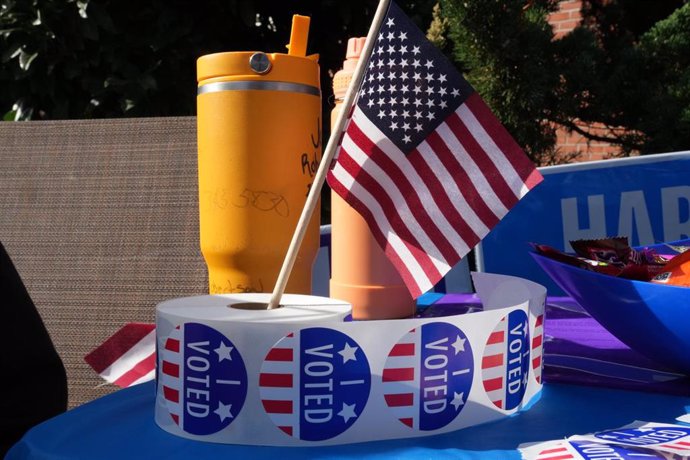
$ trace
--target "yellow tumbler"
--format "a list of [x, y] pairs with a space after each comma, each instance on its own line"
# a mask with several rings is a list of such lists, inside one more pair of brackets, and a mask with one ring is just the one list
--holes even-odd
[[[272, 292], [321, 157], [321, 96], [319, 78], [318, 55], [306, 56], [309, 17], [294, 15], [288, 54], [255, 52], [227, 52], [201, 56], [197, 62], [198, 91], [197, 100], [199, 196], [201, 250], [208, 268], [210, 293]], [[286, 288], [287, 293], [311, 293], [311, 270], [319, 245], [319, 213], [315, 211]]]

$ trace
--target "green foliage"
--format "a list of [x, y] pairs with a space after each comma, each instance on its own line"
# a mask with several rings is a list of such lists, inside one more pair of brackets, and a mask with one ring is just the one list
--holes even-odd
[[[560, 155], [555, 149], [554, 127], [561, 125], [592, 140], [603, 140], [619, 146], [622, 156], [633, 152], [656, 153], [690, 148], [688, 84], [690, 80], [689, 51], [690, 31], [689, 16], [690, 5], [674, 0], [660, 0], [653, 10], [644, 1], [584, 0], [583, 24], [559, 40], [555, 38], [546, 16], [557, 9], [558, 2], [554, 0], [521, 1], [517, 0], [441, 0], [442, 12], [449, 24], [449, 36], [453, 42], [453, 56], [470, 81], [533, 159], [542, 165], [556, 162]], [[580, 123], [601, 123], [615, 129], [604, 135], [583, 130]]]
[[[687, 149], [690, 145], [690, 4], [685, 4], [665, 20], [658, 23], [641, 38], [640, 50], [644, 57], [644, 69], [648, 75], [653, 76], [657, 84], [648, 91], [648, 109], [643, 122], [650, 139], [645, 146], [646, 151], [669, 151]], [[636, 129], [642, 129], [641, 125]]]
[[546, 13], [554, 8], [554, 2], [540, 0], [524, 11], [525, 2], [521, 0], [481, 1], [446, 1], [441, 2], [443, 14], [449, 21], [449, 35], [454, 45], [454, 56], [459, 68], [463, 69], [468, 79], [482, 96], [487, 103], [534, 160], [544, 163], [543, 158], [555, 141], [555, 134], [552, 125], [548, 123], [544, 113], [553, 103], [554, 95], [551, 89], [558, 84], [558, 74], [544, 70], [555, 67], [554, 58], [549, 49], [553, 35], [545, 17]]
[[[257, 50], [283, 53], [288, 42], [293, 13], [312, 16], [309, 53], [320, 53], [325, 116], [329, 112], [331, 76], [342, 65], [347, 37], [366, 35], [375, 5], [372, 1], [306, 0], [284, 2], [241, 0], [208, 0], [201, 2], [186, 0], [153, 0], [145, 2], [129, 0], [1, 0], [0, 8], [0, 114], [17, 119], [98, 118], [104, 117], [187, 115], [195, 114], [196, 80], [196, 59], [205, 54], [216, 52]], [[418, 1], [405, 9], [424, 26], [430, 21], [432, 1]]]

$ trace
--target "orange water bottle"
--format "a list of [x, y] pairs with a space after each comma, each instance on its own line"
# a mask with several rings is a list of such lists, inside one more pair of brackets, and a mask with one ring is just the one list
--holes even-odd
[[[201, 250], [208, 268], [210, 293], [253, 292], [272, 292], [321, 156], [321, 96], [319, 78], [318, 55], [305, 56], [310, 18], [294, 15], [288, 53], [228, 52], [201, 56], [197, 62], [198, 92], [197, 100], [200, 236]], [[319, 215], [317, 211], [311, 221], [286, 288], [287, 292], [308, 294], [311, 290], [311, 270], [319, 245]]]
[[[332, 227], [330, 296], [347, 301], [353, 305], [353, 319], [387, 319], [408, 317], [414, 314], [416, 305], [402, 279], [372, 235], [364, 218], [336, 193], [331, 192], [331, 219]], [[365, 42], [365, 38], [351, 38], [348, 42], [346, 57], [342, 69], [334, 75], [333, 86], [336, 104], [332, 112], [332, 123], [336, 120], [356, 65]]]

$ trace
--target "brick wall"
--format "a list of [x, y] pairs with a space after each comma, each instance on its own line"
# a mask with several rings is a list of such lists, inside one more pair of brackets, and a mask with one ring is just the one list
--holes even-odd
[[[569, 133], [564, 129], [558, 129], [557, 134], [557, 145], [564, 162], [575, 162], [599, 160], [609, 158], [618, 154], [620, 149], [607, 143], [599, 141], [589, 141], [578, 133]], [[550, 15], [548, 19], [553, 28], [555, 39], [559, 39], [575, 28], [582, 19], [582, 0], [562, 0], [559, 5], [559, 9]], [[591, 131], [597, 134], [605, 134], [607, 130], [601, 124], [587, 125], [583, 123], [581, 127], [587, 131]]]
[[[619, 154], [619, 148], [603, 141], [589, 140], [577, 132], [568, 133], [564, 128], [557, 131], [557, 145], [564, 162], [571, 162], [592, 161], [612, 158]], [[598, 123], [590, 124], [581, 123], [578, 127], [594, 135], [601, 136], [609, 135], [613, 134], [614, 130]]]
[[581, 12], [582, 6], [582, 0], [562, 0], [559, 5], [559, 10], [551, 14], [548, 19], [553, 28], [556, 39], [560, 38], [576, 27], [580, 22], [582, 18]]

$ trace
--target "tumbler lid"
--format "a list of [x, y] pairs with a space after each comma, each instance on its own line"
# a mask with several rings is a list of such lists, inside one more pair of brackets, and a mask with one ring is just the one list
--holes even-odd
[[293, 19], [290, 42], [287, 46], [289, 53], [266, 53], [258, 51], [221, 52], [202, 56], [197, 60], [197, 79], [200, 86], [209, 83], [224, 81], [247, 80], [257, 80], [276, 81], [303, 84], [320, 88], [318, 54], [306, 56], [307, 42], [309, 27], [309, 17], [294, 14]]

